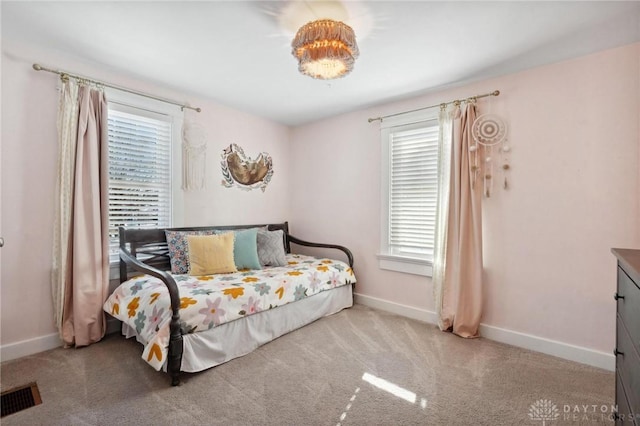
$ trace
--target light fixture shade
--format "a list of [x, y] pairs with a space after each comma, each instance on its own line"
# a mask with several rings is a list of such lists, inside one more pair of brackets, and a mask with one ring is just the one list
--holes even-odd
[[359, 51], [353, 29], [342, 22], [328, 19], [324, 19], [310, 22], [301, 27], [292, 41], [292, 54], [299, 62], [299, 72], [317, 79], [333, 79], [345, 76], [352, 71], [355, 60], [359, 55]]

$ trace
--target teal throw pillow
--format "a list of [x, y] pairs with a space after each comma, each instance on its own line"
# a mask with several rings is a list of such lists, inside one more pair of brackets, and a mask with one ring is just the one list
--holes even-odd
[[238, 269], [261, 269], [261, 265], [257, 251], [257, 227], [240, 231], [235, 231], [234, 256], [235, 264]]

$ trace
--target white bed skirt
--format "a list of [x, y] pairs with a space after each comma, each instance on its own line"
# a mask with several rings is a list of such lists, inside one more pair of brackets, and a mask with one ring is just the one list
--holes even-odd
[[[181, 372], [198, 372], [250, 353], [258, 347], [275, 339], [325, 316], [331, 315], [353, 305], [352, 285], [344, 285], [331, 290], [325, 291], [301, 300], [232, 321], [202, 332], [183, 335], [183, 354], [181, 366]], [[134, 329], [123, 323], [122, 328], [122, 334], [128, 338], [135, 337], [140, 342], [144, 344]], [[163, 370], [167, 371], [165, 362]]]

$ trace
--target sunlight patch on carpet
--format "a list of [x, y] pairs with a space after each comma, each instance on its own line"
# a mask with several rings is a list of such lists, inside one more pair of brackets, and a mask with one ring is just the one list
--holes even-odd
[[367, 373], [364, 373], [361, 379], [379, 388], [411, 403], [414, 404], [416, 403], [416, 394], [395, 384], [371, 374]]
[[349, 410], [351, 409], [352, 405], [355, 400], [360, 389], [358, 386], [350, 399], [350, 401], [346, 407], [344, 412], [341, 414], [340, 419], [336, 426], [342, 426], [341, 422], [345, 420], [346, 417]]

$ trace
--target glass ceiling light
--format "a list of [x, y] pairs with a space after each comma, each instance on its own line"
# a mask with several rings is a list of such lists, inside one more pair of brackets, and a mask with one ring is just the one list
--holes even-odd
[[353, 29], [342, 22], [328, 19], [323, 19], [310, 22], [301, 27], [292, 41], [292, 55], [297, 58], [299, 65], [298, 69], [301, 73], [317, 79], [333, 79], [345, 76], [352, 71], [355, 60], [359, 55], [359, 51]]

